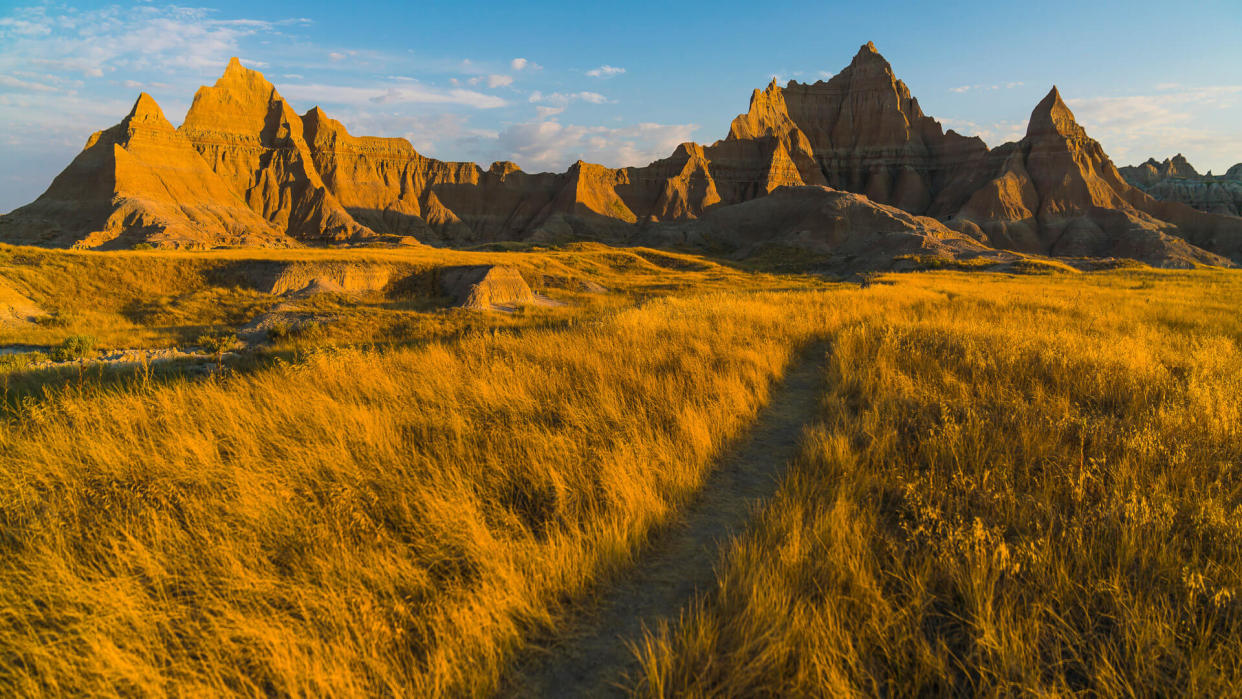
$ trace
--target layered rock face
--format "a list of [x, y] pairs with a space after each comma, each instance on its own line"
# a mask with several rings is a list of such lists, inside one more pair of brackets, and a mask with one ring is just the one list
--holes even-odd
[[1210, 213], [1237, 216], [1242, 215], [1242, 162], [1234, 166], [1223, 175], [1213, 176], [1210, 172], [1202, 176], [1179, 154], [1161, 163], [1152, 158], [1138, 166], [1123, 167], [1118, 169], [1127, 182], [1158, 200], [1185, 204], [1195, 209]]
[[315, 168], [304, 136], [303, 121], [259, 72], [244, 68], [234, 57], [213, 87], [200, 87], [178, 133], [189, 142], [213, 171], [229, 183], [251, 208], [270, 222], [277, 229], [296, 239], [341, 241], [362, 240], [376, 237], [374, 232], [356, 222], [327, 188]]
[[261, 246], [286, 246], [294, 243], [247, 206], [230, 185], [209, 168], [186, 139], [171, 126], [154, 100], [143, 92], [126, 118], [112, 128], [92, 134], [83, 150], [36, 201], [0, 218], [0, 238], [8, 242], [64, 247], [105, 248], [129, 247], [144, 242], [169, 247], [190, 247], [228, 245]]
[[[1224, 264], [1223, 256], [1242, 261], [1242, 218], [1205, 213], [1172, 201], [1158, 201], [1127, 183], [1100, 147], [1077, 123], [1055, 88], [1034, 111], [1025, 139], [989, 150], [982, 141], [945, 130], [929, 117], [872, 44], [866, 44], [843, 71], [826, 82], [775, 84], [753, 92], [748, 111], [735, 118], [726, 137], [710, 145], [682, 143], [669, 157], [642, 167], [612, 168], [578, 161], [566, 173], [527, 174], [510, 162], [479, 165], [423, 157], [405, 139], [356, 136], [317, 107], [299, 116], [261, 74], [233, 59], [214, 86], [200, 88], [183, 124], [175, 131], [145, 94], [123, 123], [96, 136], [39, 200], [0, 219], [0, 240], [61, 246], [122, 247], [144, 242], [164, 246], [275, 245], [422, 241], [451, 245], [503, 240], [667, 241], [755, 248], [758, 232], [745, 221], [773, 220], [770, 238], [837, 255], [860, 256], [849, 246], [867, 241], [883, 250], [930, 247], [955, 256], [988, 245], [1020, 252], [1069, 256], [1127, 256], [1162, 265]], [[1143, 168], [1143, 184], [1191, 181], [1196, 173], [1182, 158]], [[896, 231], [906, 243], [878, 236]]]
[[[970, 176], [988, 151], [982, 140], [944, 131], [939, 123], [924, 114], [904, 83], [896, 78], [889, 63], [869, 43], [861, 48], [849, 66], [826, 82], [800, 84], [792, 81], [783, 89], [771, 85], [763, 99], [756, 94], [746, 121], [755, 121], [755, 111], [762, 111], [765, 123], [791, 123], [802, 135], [797, 141], [821, 172], [811, 178], [803, 177], [806, 184], [822, 183], [835, 188], [860, 193], [876, 202], [896, 206], [916, 214], [941, 215], [957, 209]], [[740, 116], [729, 138], [744, 138], [749, 136], [738, 128]]]
[[1126, 257], [1164, 266], [1188, 266], [1196, 263], [1226, 264], [1225, 258], [1242, 253], [1242, 219], [1217, 217], [1158, 202], [1127, 184], [1099, 144], [1086, 134], [1055, 87], [1033, 111], [1026, 136], [1020, 142], [1003, 145], [989, 152], [987, 167], [994, 176], [975, 192], [948, 222], [956, 230], [981, 238], [994, 246], [1017, 251], [1075, 257]]

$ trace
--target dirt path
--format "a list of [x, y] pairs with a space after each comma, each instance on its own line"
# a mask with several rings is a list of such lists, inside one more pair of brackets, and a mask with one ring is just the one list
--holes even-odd
[[644, 628], [656, 628], [660, 620], [676, 622], [683, 607], [698, 593], [716, 585], [715, 569], [721, 545], [744, 529], [756, 504], [772, 496], [787, 462], [798, 453], [802, 429], [815, 414], [822, 386], [822, 369], [826, 345], [817, 345], [807, 352], [774, 390], [770, 402], [744, 437], [719, 463], [681, 518], [658, 535], [633, 571], [601, 593], [597, 604], [552, 647], [526, 661], [499, 693], [503, 696], [540, 697], [576, 697], [625, 696], [618, 683], [639, 669], [629, 645], [641, 641]]

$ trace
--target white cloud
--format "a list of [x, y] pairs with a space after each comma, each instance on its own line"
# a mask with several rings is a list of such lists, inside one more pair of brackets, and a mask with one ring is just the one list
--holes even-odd
[[1024, 137], [1027, 127], [1027, 121], [999, 121], [988, 124], [981, 124], [967, 120], [949, 118], [940, 120], [945, 129], [952, 129], [963, 135], [981, 137], [989, 147], [994, 147], [1003, 143], [1019, 140]]
[[510, 63], [511, 69], [515, 71], [520, 71], [524, 69], [528, 64], [528, 60], [524, 58], [514, 58]]
[[1009, 82], [992, 84], [981, 84], [962, 86], [950, 88], [950, 91], [956, 93], [964, 93], [970, 91], [994, 91], [1004, 89], [1011, 89], [1025, 85], [1023, 81], [1013, 81]]
[[654, 160], [668, 156], [681, 143], [689, 140], [697, 126], [692, 124], [670, 125], [651, 123], [643, 123], [615, 128], [600, 126], [565, 125], [553, 120], [509, 125], [498, 134], [488, 151], [491, 160], [511, 160], [528, 171], [543, 170], [561, 171], [579, 159], [615, 167], [645, 165]]
[[333, 61], [339, 61], [344, 59], [348, 56], [344, 53], [340, 52], [329, 52], [328, 57]]
[[31, 20], [13, 17], [8, 17], [4, 18], [0, 18], [0, 30], [16, 35], [23, 36], [45, 36], [50, 34], [52, 30], [48, 23], [37, 20]]
[[284, 25], [306, 23], [301, 18], [276, 22], [246, 19], [218, 19], [207, 9], [154, 5], [114, 6], [85, 11], [46, 6], [15, 8], [10, 15], [0, 19], [0, 72], [10, 73], [23, 66], [96, 78], [115, 71], [130, 73], [143, 69], [172, 73], [177, 71], [215, 69], [224, 65], [230, 56], [237, 55], [241, 39], [259, 34], [274, 35]]
[[484, 109], [503, 107], [508, 104], [504, 99], [472, 90], [458, 88], [444, 89], [405, 81], [399, 86], [380, 86], [364, 87], [321, 84], [294, 84], [278, 86], [280, 93], [288, 99], [309, 104], [334, 104], [355, 105], [378, 104], [452, 104]]
[[0, 74], [0, 86], [16, 89], [44, 92], [51, 92], [57, 90], [56, 86], [26, 80], [22, 80], [13, 76], [4, 74]]
[[[467, 80], [467, 84], [474, 85], [486, 84], [487, 87], [494, 88], [511, 85], [514, 81], [513, 77], [508, 75], [494, 74], [490, 74], [485, 76], [476, 76]], [[452, 84], [457, 84], [455, 78]]]
[[606, 78], [625, 73], [627, 69], [620, 67], [616, 67], [608, 65], [603, 65], [599, 67], [588, 71], [587, 70], [586, 75], [598, 78]]
[[1101, 142], [1116, 164], [1140, 162], [1154, 155], [1166, 156], [1180, 151], [1201, 169], [1212, 167], [1221, 169], [1242, 158], [1242, 136], [1233, 124], [1237, 122], [1219, 114], [1223, 110], [1235, 110], [1242, 101], [1242, 85], [1225, 85], [1194, 87], [1170, 84], [1156, 85], [1157, 94], [1110, 97], [1072, 98], [1066, 100], [1078, 120], [1093, 138]]
[[575, 101], [582, 101], [594, 104], [604, 104], [610, 102], [605, 96], [596, 92], [584, 91], [569, 93], [557, 92], [545, 94], [539, 91], [533, 91], [527, 100], [532, 103], [543, 103], [563, 108]]

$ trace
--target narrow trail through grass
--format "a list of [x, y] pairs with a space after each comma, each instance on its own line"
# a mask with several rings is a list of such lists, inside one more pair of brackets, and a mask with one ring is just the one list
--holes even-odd
[[598, 594], [594, 603], [550, 646], [531, 651], [500, 692], [506, 696], [559, 697], [625, 696], [622, 681], [639, 670], [633, 647], [641, 643], [645, 629], [654, 629], [662, 622], [674, 624], [689, 601], [716, 584], [716, 569], [721, 547], [745, 528], [757, 505], [775, 494], [785, 465], [799, 452], [802, 429], [814, 418], [823, 387], [823, 365], [828, 345], [820, 343], [805, 350], [802, 358], [773, 390], [771, 401], [733, 450], [725, 454], [679, 520], [657, 534], [634, 569]]

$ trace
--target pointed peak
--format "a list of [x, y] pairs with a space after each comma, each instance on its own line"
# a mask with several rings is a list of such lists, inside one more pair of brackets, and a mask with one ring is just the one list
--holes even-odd
[[130, 118], [138, 117], [157, 116], [164, 119], [162, 111], [157, 102], [146, 92], [141, 92], [135, 102], [128, 116]]
[[221, 77], [216, 82], [216, 86], [233, 85], [254, 85], [271, 87], [271, 85], [265, 78], [261, 72], [244, 66], [237, 57], [232, 57]]
[[1057, 87], [1053, 86], [1051, 90], [1035, 108], [1031, 116], [1027, 132], [1028, 137], [1036, 134], [1051, 133], [1063, 136], [1077, 135], [1086, 135], [1077, 123], [1073, 114], [1063, 100]]
[[302, 119], [312, 119], [319, 122], [326, 121], [328, 118], [325, 112], [321, 108], [320, 106], [316, 105], [309, 110], [303, 115]]
[[131, 110], [124, 120], [125, 124], [151, 122], [160, 122], [167, 123], [165, 116], [156, 101], [146, 92], [142, 92], [136, 100]]
[[864, 62], [878, 61], [887, 62], [879, 52], [874, 43], [870, 41], [862, 45], [852, 61], [850, 65], [858, 64]]

